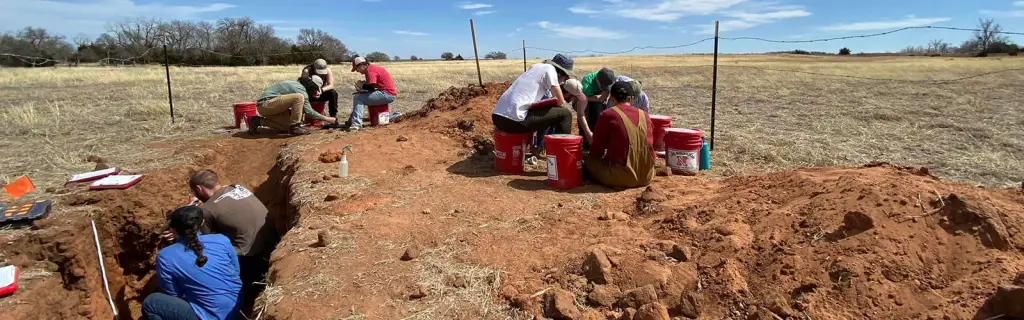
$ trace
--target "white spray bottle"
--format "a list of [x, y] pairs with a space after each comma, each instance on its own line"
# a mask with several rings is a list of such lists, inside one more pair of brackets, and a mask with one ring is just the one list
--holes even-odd
[[341, 149], [341, 153], [342, 153], [338, 168], [339, 172], [339, 177], [343, 178], [348, 176], [348, 168], [347, 153], [352, 151], [351, 145], [347, 145]]

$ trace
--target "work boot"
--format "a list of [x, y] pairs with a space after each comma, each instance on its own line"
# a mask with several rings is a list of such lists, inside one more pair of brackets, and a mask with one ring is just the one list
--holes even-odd
[[247, 121], [248, 131], [250, 135], [254, 135], [258, 134], [258, 129], [261, 125], [261, 117], [257, 116], [251, 116], [246, 119], [248, 120]]
[[289, 134], [293, 135], [293, 136], [306, 135], [310, 134], [312, 132], [309, 130], [304, 128], [303, 129], [301, 125], [297, 124], [298, 125], [292, 125], [289, 131]]

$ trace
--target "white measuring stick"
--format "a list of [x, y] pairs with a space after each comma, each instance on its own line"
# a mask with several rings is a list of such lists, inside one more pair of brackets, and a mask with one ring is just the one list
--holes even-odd
[[104, 290], [108, 301], [112, 310], [115, 320], [119, 318], [117, 309], [110, 293], [104, 262], [101, 246], [98, 236], [94, 220], [91, 219], [90, 221], [98, 256], [99, 263], [101, 275], [103, 283]]

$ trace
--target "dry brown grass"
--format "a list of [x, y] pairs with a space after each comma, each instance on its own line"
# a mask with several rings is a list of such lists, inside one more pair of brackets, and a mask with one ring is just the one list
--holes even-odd
[[[945, 177], [995, 186], [1017, 185], [1024, 179], [1024, 117], [1018, 90], [1024, 82], [1024, 72], [1018, 71], [948, 83], [865, 80], [743, 68], [754, 67], [905, 80], [940, 80], [1011, 68], [1024, 68], [1024, 58], [826, 57], [748, 55], [721, 57], [716, 143], [713, 165], [719, 175], [745, 174], [790, 167], [858, 164], [876, 160], [928, 167]], [[42, 188], [60, 185], [68, 174], [93, 169], [84, 157], [93, 154], [104, 156], [116, 165], [142, 171], [181, 161], [184, 156], [147, 145], [153, 141], [193, 139], [213, 136], [212, 130], [232, 123], [230, 104], [254, 98], [269, 83], [296, 77], [299, 67], [171, 68], [178, 123], [169, 124], [163, 69], [155, 66], [112, 68], [0, 69], [0, 159], [0, 183], [27, 173]], [[606, 66], [644, 82], [655, 112], [675, 116], [674, 126], [710, 128], [711, 56], [628, 56], [578, 59], [576, 68], [580, 74]], [[383, 65], [393, 74], [401, 96], [393, 107], [400, 111], [414, 110], [444, 89], [477, 82], [473, 61], [445, 62], [404, 62]], [[522, 61], [482, 61], [484, 81], [512, 81], [522, 70]], [[343, 66], [334, 68], [341, 84], [353, 83], [358, 77]], [[349, 103], [343, 88], [341, 107]]]

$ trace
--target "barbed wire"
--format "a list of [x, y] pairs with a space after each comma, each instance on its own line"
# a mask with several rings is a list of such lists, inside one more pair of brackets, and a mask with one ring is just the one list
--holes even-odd
[[1018, 71], [1024, 71], [1024, 68], [1015, 68], [992, 71], [973, 75], [950, 79], [927, 79], [925, 80], [911, 79], [880, 78], [857, 76], [836, 74], [822, 73], [807, 71], [787, 69], [779, 69], [753, 66], [731, 65], [719, 65], [720, 69], [740, 68], [745, 69], [750, 69], [766, 71], [783, 72], [805, 74], [823, 76], [875, 81], [903, 82], [908, 83], [944, 83], [957, 82], [982, 77], [1004, 73]]
[[[755, 37], [719, 37], [720, 40], [750, 40], [774, 43], [807, 43], [822, 42], [860, 38], [867, 38], [887, 35], [910, 30], [927, 29], [933, 29], [959, 31], [964, 31], [981, 32], [984, 30], [976, 29], [951, 27], [933, 26], [917, 26], [915, 27], [906, 27], [883, 32], [868, 34], [815, 39], [801, 40], [778, 40]], [[1005, 31], [988, 31], [996, 34], [1017, 35], [1024, 35], [1024, 33]]]
[[680, 45], [660, 46], [640, 46], [634, 47], [628, 50], [613, 52], [602, 51], [589, 49], [581, 50], [560, 50], [529, 46], [525, 48], [530, 49], [570, 54], [579, 53], [593, 53], [611, 55], [630, 53], [637, 50], [656, 49], [675, 49], [693, 46], [709, 41], [714, 40], [714, 36], [710, 38], [706, 38], [695, 42]]

